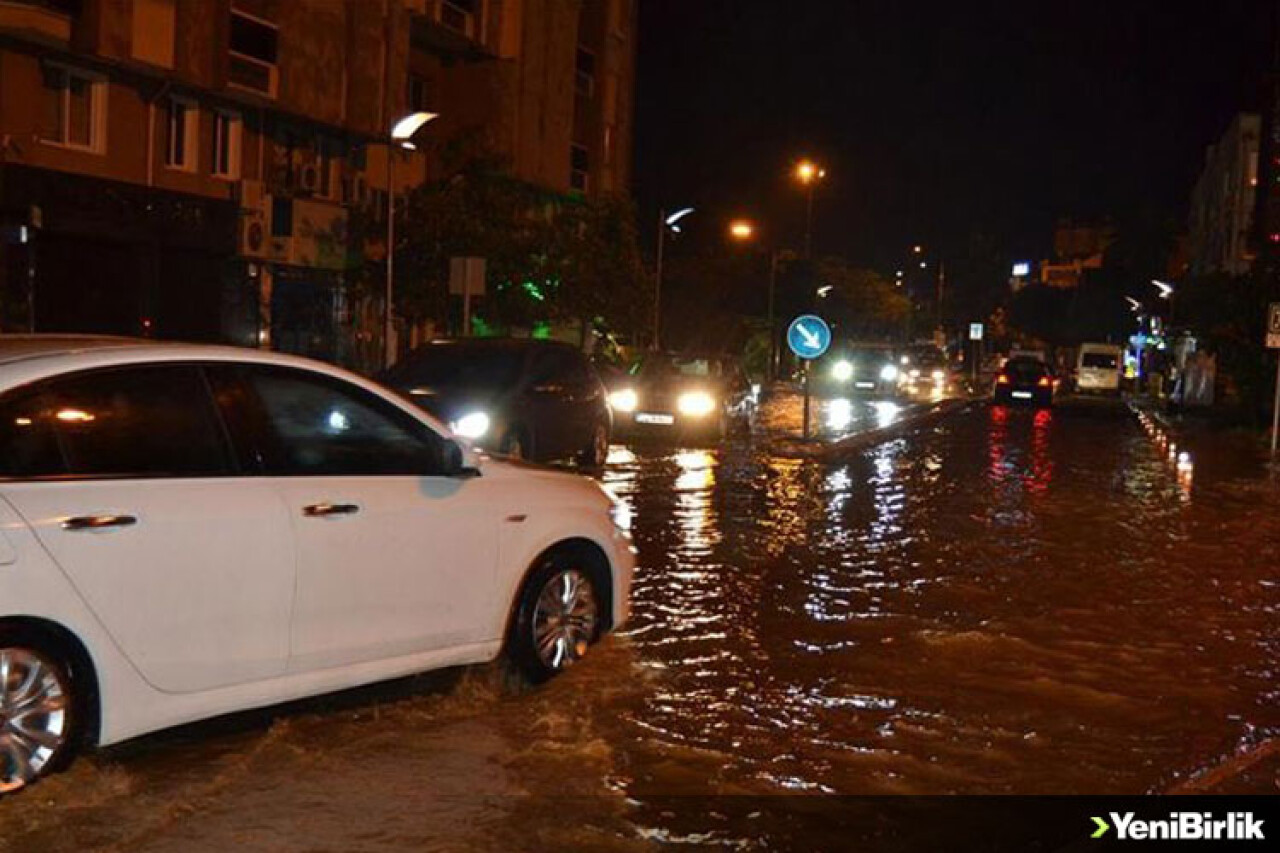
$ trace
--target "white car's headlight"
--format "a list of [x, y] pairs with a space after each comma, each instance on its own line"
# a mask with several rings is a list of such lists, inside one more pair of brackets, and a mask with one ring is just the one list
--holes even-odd
[[842, 382], [846, 382], [853, 378], [854, 372], [854, 367], [852, 363], [846, 360], [839, 360], [833, 366], [831, 372], [832, 377], [837, 381]]
[[633, 515], [630, 506], [625, 502], [614, 498], [609, 511], [610, 516], [613, 523], [619, 530], [628, 532], [632, 529]]
[[709, 415], [715, 408], [716, 404], [714, 398], [709, 394], [703, 391], [691, 391], [680, 395], [677, 402], [677, 407], [680, 413], [687, 416], [698, 417]]
[[450, 425], [453, 432], [463, 437], [471, 439], [479, 439], [487, 433], [491, 424], [490, 417], [484, 412], [478, 411], [469, 413], [459, 418]]
[[616, 391], [610, 394], [608, 398], [609, 404], [613, 410], [621, 412], [633, 412], [638, 406], [638, 395], [635, 390], [629, 388]]
[[882, 369], [880, 373], [880, 377], [882, 381], [889, 382], [895, 381], [899, 375], [899, 369], [894, 364], [886, 364]]

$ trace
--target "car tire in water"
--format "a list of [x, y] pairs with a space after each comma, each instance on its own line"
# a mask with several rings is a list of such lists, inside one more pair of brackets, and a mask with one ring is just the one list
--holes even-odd
[[0, 796], [15, 792], [64, 767], [71, 761], [80, 742], [83, 699], [78, 695], [67, 660], [44, 641], [25, 632], [0, 628]]
[[508, 646], [509, 657], [518, 670], [533, 683], [542, 683], [576, 663], [601, 636], [604, 625], [603, 602], [595, 575], [589, 564], [569, 550], [550, 554], [539, 567], [531, 573], [521, 589]]
[[607, 460], [610, 440], [608, 423], [602, 420], [594, 424], [588, 446], [579, 454], [576, 461], [581, 468], [596, 469], [603, 468]]

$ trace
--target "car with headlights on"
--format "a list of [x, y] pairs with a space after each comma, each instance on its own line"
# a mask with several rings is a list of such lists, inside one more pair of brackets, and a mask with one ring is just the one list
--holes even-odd
[[748, 381], [737, 360], [729, 356], [654, 352], [644, 356], [634, 364], [626, 378], [616, 381], [609, 396], [616, 433], [619, 437], [672, 436], [699, 439], [720, 439], [733, 430], [748, 431], [758, 403], [758, 392]]
[[594, 367], [579, 349], [564, 343], [539, 340], [496, 338], [470, 338], [433, 341], [418, 348], [377, 377], [477, 446], [509, 456], [544, 462], [571, 458], [585, 467], [601, 467], [606, 460], [613, 424], [606, 391]]
[[811, 367], [810, 387], [819, 395], [840, 397], [858, 395], [889, 397], [899, 395], [904, 376], [902, 356], [887, 345], [857, 344], [835, 348]]
[[634, 560], [627, 510], [590, 478], [491, 458], [459, 445], [445, 425], [385, 387], [340, 369], [295, 357], [249, 349], [65, 336], [0, 336], [0, 794], [15, 791], [65, 765], [81, 746], [110, 744], [179, 724], [426, 671], [506, 657], [534, 682], [559, 674], [626, 617]]
[[950, 363], [942, 350], [932, 345], [923, 345], [910, 348], [899, 357], [900, 384], [905, 392], [913, 394], [941, 394], [947, 390], [951, 378]]

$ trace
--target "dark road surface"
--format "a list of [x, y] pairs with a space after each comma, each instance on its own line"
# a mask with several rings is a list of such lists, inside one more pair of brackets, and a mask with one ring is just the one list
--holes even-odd
[[[1262, 471], [1252, 447], [1228, 439], [1173, 449], [1122, 404], [1091, 403], [1040, 412], [977, 406], [830, 464], [770, 457], [760, 436], [716, 450], [615, 447], [603, 480], [634, 507], [639, 560], [632, 622], [567, 675], [537, 691], [510, 686], [497, 666], [434, 676], [167, 733], [102, 753], [0, 806], [0, 850], [329, 850], [646, 849], [658, 840], [748, 847], [772, 836], [767, 819], [746, 835], [721, 829], [712, 811], [666, 809], [667, 795], [818, 793], [1136, 793], [1168, 791], [1280, 732], [1280, 487]], [[1250, 791], [1277, 793], [1275, 773], [1250, 776]], [[884, 413], [855, 402], [854, 422], [877, 423]]]

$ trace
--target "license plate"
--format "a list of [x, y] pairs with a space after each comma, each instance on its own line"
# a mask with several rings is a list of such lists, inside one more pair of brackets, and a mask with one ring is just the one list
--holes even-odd
[[874, 389], [876, 385], [872, 382], [857, 382], [856, 387], [860, 389]]
[[1030, 392], [1022, 391], [1012, 391], [1012, 397], [1016, 399], [1032, 399], [1034, 395]]
[[635, 417], [636, 423], [663, 425], [673, 425], [675, 421], [674, 416], [669, 414], [639, 413]]

